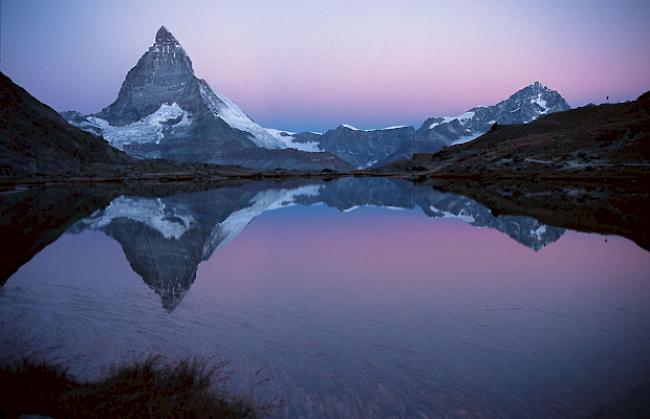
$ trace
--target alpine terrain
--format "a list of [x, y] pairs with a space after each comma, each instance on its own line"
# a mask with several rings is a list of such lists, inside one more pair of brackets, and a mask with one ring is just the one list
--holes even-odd
[[361, 130], [349, 125], [342, 125], [321, 135], [313, 133], [302, 133], [293, 135], [294, 141], [303, 141], [307, 144], [314, 144], [321, 150], [330, 152], [358, 168], [379, 167], [395, 161], [407, 159], [416, 153], [437, 151], [447, 146], [470, 141], [487, 132], [495, 122], [502, 125], [528, 123], [543, 115], [570, 109], [570, 107], [560, 94], [539, 82], [535, 82], [495, 105], [475, 107], [460, 115], [447, 117], [432, 117], [427, 119], [419, 129], [408, 126], [398, 126], [381, 129]]
[[348, 165], [335, 156], [318, 150], [313, 144], [293, 141], [293, 137], [275, 130], [265, 129], [256, 123], [229, 99], [209, 86], [207, 82], [195, 76], [191, 60], [179, 42], [164, 26], [156, 33], [155, 42], [128, 73], [115, 102], [96, 114], [84, 115], [74, 111], [61, 113], [70, 123], [97, 136], [101, 136], [115, 147], [137, 157], [146, 158], [164, 158], [174, 160], [236, 165], [257, 169], [273, 169], [278, 168], [308, 170], [328, 169], [333, 170], [349, 169]]

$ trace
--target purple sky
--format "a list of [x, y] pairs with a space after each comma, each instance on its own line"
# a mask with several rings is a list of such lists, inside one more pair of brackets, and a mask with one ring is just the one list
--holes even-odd
[[262, 125], [291, 130], [323, 130], [346, 122], [365, 129], [399, 124], [420, 125], [427, 116], [457, 114], [473, 106], [493, 104], [536, 79], [561, 92], [572, 106], [602, 102], [607, 94], [615, 101], [634, 99], [650, 87], [650, 1], [555, 0], [551, 1], [369, 1], [306, 1], [296, 0], [256, 1], [66, 0], [3, 0], [2, 70], [40, 99], [59, 110], [97, 111], [114, 100], [126, 73], [149, 47], [159, 26], [164, 24], [176, 35], [193, 60], [196, 74], [238, 103]]

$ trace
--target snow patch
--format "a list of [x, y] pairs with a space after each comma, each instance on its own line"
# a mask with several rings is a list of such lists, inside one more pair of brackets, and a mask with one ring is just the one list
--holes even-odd
[[93, 229], [99, 229], [108, 225], [115, 219], [124, 218], [129, 219], [144, 224], [161, 233], [165, 239], [180, 239], [185, 232], [189, 229], [194, 219], [189, 210], [181, 206], [172, 206], [168, 205], [160, 198], [155, 199], [145, 198], [132, 198], [121, 196], [111, 202], [105, 209], [97, 211], [88, 218], [80, 222]]
[[377, 129], [371, 129], [366, 131], [374, 131], [391, 130], [405, 128], [409, 127], [407, 126], [409, 125], [394, 125], [396, 126], [391, 126], [383, 128]]
[[267, 131], [277, 139], [285, 146], [281, 148], [289, 148], [296, 149], [301, 151], [310, 152], [323, 152], [319, 147], [319, 143], [314, 141], [306, 142], [301, 142], [295, 141], [294, 137], [295, 133], [281, 130], [266, 128]]
[[476, 220], [471, 214], [467, 213], [465, 209], [461, 209], [457, 215], [453, 213], [439, 209], [432, 205], [428, 208], [438, 217], [443, 218], [447, 218], [458, 219], [465, 222], [469, 224], [473, 224]]
[[297, 134], [294, 132], [290, 132], [290, 131], [274, 129], [270, 128], [266, 128], [267, 131], [273, 135], [277, 137], [284, 137], [291, 136]]
[[536, 230], [532, 231], [532, 235], [536, 237], [538, 241], [541, 241], [542, 240], [542, 236], [546, 233], [546, 225], [540, 225]]
[[406, 208], [394, 206], [380, 205], [369, 204], [366, 204], [362, 205], [355, 205], [349, 208], [342, 210], [343, 213], [348, 213], [356, 210], [362, 208], [377, 208], [395, 211], [402, 211], [406, 209]]
[[[289, 132], [272, 129], [267, 129], [254, 122], [243, 110], [228, 98], [209, 86], [203, 79], [200, 84], [200, 92], [201, 96], [214, 115], [222, 119], [231, 127], [251, 134], [251, 140], [259, 147], [270, 149], [285, 149], [290, 148], [308, 152], [319, 152], [317, 143], [313, 142], [304, 143], [296, 142]], [[282, 135], [283, 132], [290, 135]]]
[[432, 129], [439, 125], [445, 124], [457, 120], [461, 123], [466, 122], [471, 119], [475, 116], [475, 111], [468, 111], [460, 115], [454, 116], [441, 117], [441, 121], [430, 124], [429, 129]]
[[363, 129], [360, 129], [348, 124], [341, 124], [341, 128], [342, 127], [355, 131], [373, 132], [376, 131], [391, 130], [405, 128], [410, 127], [407, 125], [399, 125], [391, 126], [383, 128]]
[[218, 248], [226, 245], [239, 235], [249, 223], [264, 212], [295, 205], [295, 199], [300, 196], [318, 196], [323, 185], [307, 185], [293, 189], [272, 189], [260, 192], [251, 199], [249, 206], [234, 212], [214, 228], [204, 246], [203, 251], [203, 257], [206, 258]]
[[542, 113], [545, 114], [551, 109], [547, 107], [547, 102], [542, 97], [542, 92], [538, 93], [537, 97], [531, 99], [530, 103], [532, 104], [536, 104], [542, 108], [543, 109]]
[[377, 161], [379, 160], [373, 160], [364, 165], [357, 167], [360, 169], [365, 169], [369, 168], [379, 162]]
[[480, 133], [476, 133], [469, 135], [464, 136], [457, 140], [456, 140], [450, 144], [452, 145], [456, 145], [466, 143], [471, 141], [477, 138], [483, 134], [485, 133], [483, 132], [478, 132]]
[[119, 149], [123, 149], [124, 145], [135, 143], [145, 143], [154, 142], [158, 144], [166, 135], [180, 128], [188, 127], [191, 123], [191, 114], [181, 108], [176, 102], [170, 104], [162, 104], [158, 110], [140, 120], [124, 126], [113, 126], [107, 121], [101, 118], [94, 116], [87, 117], [86, 120], [76, 125], [82, 129], [94, 133], [96, 129], [100, 130], [105, 139], [109, 141], [110, 144]]

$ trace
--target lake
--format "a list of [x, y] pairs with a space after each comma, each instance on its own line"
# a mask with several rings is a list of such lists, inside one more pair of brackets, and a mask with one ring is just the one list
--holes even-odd
[[231, 387], [261, 399], [278, 401], [275, 417], [572, 417], [592, 414], [609, 403], [626, 397], [650, 378], [650, 253], [628, 238], [579, 232], [544, 224], [528, 216], [496, 215], [478, 201], [402, 180], [382, 178], [343, 178], [330, 180], [263, 181], [200, 187], [164, 187], [92, 193], [90, 186], [79, 191], [51, 188], [9, 191], [0, 195], [3, 246], [7, 253], [0, 295], [0, 352], [5, 358], [32, 355], [69, 366], [71, 374], [91, 379], [113, 364], [154, 352], [175, 360], [190, 356], [227, 361], [233, 373]]

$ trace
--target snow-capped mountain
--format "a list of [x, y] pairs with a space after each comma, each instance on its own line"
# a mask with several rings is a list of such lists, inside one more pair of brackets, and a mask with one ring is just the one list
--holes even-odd
[[177, 40], [164, 26], [156, 33], [155, 42], [128, 73], [115, 102], [96, 114], [85, 116], [75, 112], [63, 112], [64, 117], [72, 124], [96, 135], [102, 135], [112, 146], [137, 156], [147, 158], [167, 158], [177, 160], [208, 162], [226, 164], [237, 164], [258, 169], [263, 168], [340, 169], [349, 167], [332, 155], [321, 152], [308, 142], [294, 142], [293, 137], [276, 130], [266, 129], [255, 122], [238, 106], [227, 97], [211, 87], [206, 81], [195, 76], [191, 59]]
[[506, 124], [527, 123], [545, 114], [570, 109], [560, 94], [538, 82], [524, 88], [494, 106], [473, 108], [458, 116], [428, 118], [419, 130], [406, 125], [373, 130], [361, 130], [348, 125], [342, 125], [323, 134], [309, 133], [295, 133], [265, 128], [256, 123], [234, 102], [195, 75], [191, 60], [178, 41], [164, 26], [156, 34], [155, 42], [128, 73], [115, 102], [96, 114], [86, 116], [75, 112], [63, 112], [63, 116], [74, 125], [98, 136], [102, 136], [113, 146], [139, 157], [231, 164], [257, 169], [283, 168], [309, 170], [320, 169], [347, 170], [353, 167], [361, 168], [376, 167], [398, 160], [409, 158], [415, 152], [434, 152], [446, 146], [468, 141], [488, 131], [493, 123]]
[[538, 81], [516, 92], [507, 99], [492, 106], [481, 106], [473, 108], [460, 115], [448, 117], [433, 117], [426, 120], [418, 131], [419, 134], [431, 139], [439, 140], [449, 145], [457, 144], [469, 141], [476, 138], [489, 130], [493, 124], [519, 124], [528, 123], [546, 114], [567, 110], [571, 108], [558, 92], [547, 87]]
[[558, 92], [550, 89], [539, 82], [535, 82], [513, 94], [507, 99], [493, 106], [473, 108], [460, 115], [444, 117], [434, 117], [427, 119], [417, 131], [412, 127], [402, 126], [371, 130], [361, 130], [348, 125], [342, 125], [321, 135], [315, 135], [311, 133], [304, 133], [293, 135], [295, 141], [307, 141], [311, 144], [316, 144], [319, 149], [330, 152], [359, 168], [378, 167], [399, 160], [410, 158], [416, 152], [435, 152], [446, 146], [462, 143], [474, 139], [488, 131], [494, 123], [503, 124], [518, 124], [530, 122], [546, 114], [571, 109], [567, 103]]
[[[338, 127], [312, 139], [312, 142], [317, 142], [319, 148], [334, 154], [358, 168], [367, 168], [397, 151], [402, 143], [411, 143], [417, 141], [417, 133], [413, 127], [403, 126], [371, 130], [361, 130], [345, 124]], [[295, 135], [299, 139], [304, 135]]]

